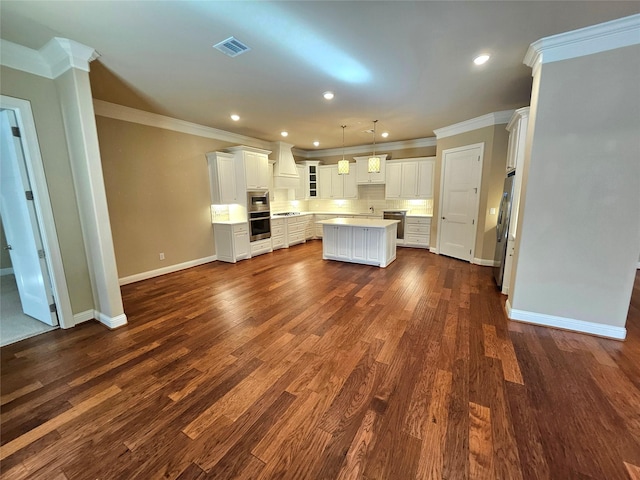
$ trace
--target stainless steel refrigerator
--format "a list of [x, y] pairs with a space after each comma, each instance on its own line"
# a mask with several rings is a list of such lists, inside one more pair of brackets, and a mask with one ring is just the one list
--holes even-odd
[[498, 214], [498, 218], [496, 228], [496, 240], [495, 259], [494, 276], [498, 287], [502, 288], [505, 264], [510, 221], [514, 182], [515, 174], [515, 170], [508, 173], [504, 183], [503, 193]]

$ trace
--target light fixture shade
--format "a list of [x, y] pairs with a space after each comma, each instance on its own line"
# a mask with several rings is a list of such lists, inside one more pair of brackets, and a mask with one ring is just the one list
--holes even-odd
[[371, 173], [379, 173], [381, 168], [380, 159], [379, 157], [370, 157], [368, 160], [368, 172]]
[[338, 174], [342, 175], [349, 174], [349, 161], [344, 159], [338, 161]]

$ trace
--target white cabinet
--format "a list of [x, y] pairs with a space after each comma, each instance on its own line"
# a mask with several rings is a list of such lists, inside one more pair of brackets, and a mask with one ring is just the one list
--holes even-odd
[[299, 216], [289, 217], [285, 217], [286, 223], [286, 240], [287, 246], [293, 245], [306, 242], [306, 216], [301, 215]]
[[386, 172], [386, 180], [385, 197], [388, 199], [408, 199], [433, 198], [433, 175], [435, 160], [432, 156], [413, 159], [393, 161], [388, 162]]
[[380, 172], [374, 173], [369, 173], [368, 168], [368, 162], [369, 156], [364, 157], [353, 157], [356, 161], [356, 174], [357, 184], [384, 184], [386, 180], [386, 160], [387, 154], [382, 155], [377, 155], [380, 159]]
[[345, 175], [339, 175], [337, 165], [331, 165], [327, 166], [322, 166], [318, 167], [319, 177], [320, 198], [325, 199], [353, 199], [357, 198], [357, 189], [356, 174], [352, 166], [350, 169], [350, 173]]
[[299, 184], [294, 190], [294, 200], [305, 200], [306, 198], [308, 185], [307, 176], [307, 167], [304, 165], [297, 165], [296, 168], [298, 172], [299, 180]]
[[271, 235], [272, 249], [274, 250], [286, 247], [286, 240], [285, 235], [286, 231], [285, 220], [284, 218], [271, 218]]
[[214, 235], [217, 259], [225, 262], [236, 263], [238, 260], [250, 258], [250, 245], [249, 238], [248, 223], [228, 224], [216, 223], [214, 226]]
[[248, 190], [253, 189], [269, 189], [269, 180], [268, 155], [245, 151], [244, 154], [244, 161], [246, 180], [246, 186]]
[[240, 203], [244, 197], [244, 188], [239, 194], [239, 189], [237, 181], [236, 172], [235, 158], [233, 154], [221, 152], [210, 152], [206, 154], [208, 165], [210, 184], [211, 203], [219, 205]]
[[398, 162], [393, 163], [388, 163], [386, 170], [386, 178], [385, 197], [388, 199], [401, 198], [402, 182], [402, 163]]
[[326, 259], [380, 266], [385, 267], [396, 259], [396, 237], [397, 227], [395, 223], [376, 227], [375, 221], [371, 222], [361, 219], [356, 219], [347, 223], [335, 220], [323, 224], [323, 258]]
[[236, 165], [236, 174], [237, 182], [241, 185], [244, 190], [265, 190], [269, 188], [269, 163], [268, 156], [271, 151], [245, 146], [238, 146], [225, 149], [235, 155]]
[[327, 257], [332, 259], [348, 261], [352, 261], [352, 237], [353, 227], [324, 226], [323, 248], [324, 252]]
[[272, 252], [272, 243], [270, 238], [266, 239], [250, 242], [250, 248], [251, 258], [262, 254]]
[[374, 229], [363, 227], [353, 227], [353, 245], [352, 258], [359, 263], [380, 263], [381, 259], [381, 248], [382, 234], [384, 231], [380, 229]]
[[515, 174], [513, 192], [513, 196], [510, 219], [509, 231], [515, 234], [519, 210], [520, 196], [522, 187], [523, 171], [526, 137], [528, 125], [529, 107], [525, 107], [515, 111], [507, 127], [509, 134], [507, 169], [508, 171], [515, 168]]
[[403, 246], [421, 248], [429, 248], [430, 236], [431, 218], [427, 217], [423, 217], [407, 216], [405, 220], [405, 232]]

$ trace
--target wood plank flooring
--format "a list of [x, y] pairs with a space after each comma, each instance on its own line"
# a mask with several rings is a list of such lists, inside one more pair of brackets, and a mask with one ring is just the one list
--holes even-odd
[[397, 260], [385, 269], [322, 260], [319, 240], [232, 265], [217, 262], [126, 286], [122, 290], [129, 325], [113, 332], [92, 321], [71, 330], [51, 332], [1, 349], [1, 433], [0, 466], [3, 479], [226, 479], [640, 479], [640, 280], [636, 284], [629, 316], [627, 341], [620, 342], [507, 321], [503, 308], [505, 298], [495, 289], [490, 269], [412, 249], [399, 249]]

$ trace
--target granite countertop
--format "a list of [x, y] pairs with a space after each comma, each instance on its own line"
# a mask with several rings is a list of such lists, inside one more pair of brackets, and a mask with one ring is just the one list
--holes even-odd
[[248, 220], [216, 220], [212, 222], [213, 225], [218, 224], [234, 225], [239, 224], [248, 223]]
[[335, 219], [324, 220], [316, 222], [316, 223], [324, 225], [350, 226], [374, 228], [386, 228], [394, 224], [399, 223], [399, 221], [397, 220], [369, 219], [353, 218], [333, 218]]

